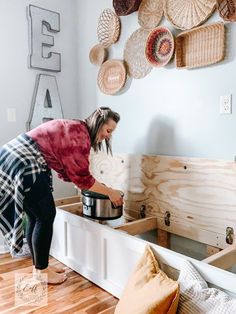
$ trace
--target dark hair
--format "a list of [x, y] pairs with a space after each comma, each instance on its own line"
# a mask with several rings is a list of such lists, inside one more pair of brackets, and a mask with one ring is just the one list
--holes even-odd
[[[97, 143], [96, 138], [97, 138], [97, 134], [101, 127], [111, 119], [117, 123], [118, 123], [120, 119], [120, 115], [116, 112], [112, 111], [109, 107], [101, 107], [96, 110], [88, 117], [85, 120], [86, 123], [88, 127], [91, 141], [91, 145], [96, 153], [102, 149], [102, 143]], [[110, 139], [105, 139], [107, 153], [111, 153], [112, 154], [111, 144]]]

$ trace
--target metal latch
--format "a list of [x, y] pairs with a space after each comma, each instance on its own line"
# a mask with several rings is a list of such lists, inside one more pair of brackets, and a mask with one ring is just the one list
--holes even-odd
[[141, 205], [140, 210], [140, 218], [145, 218], [146, 216], [146, 206], [145, 205]]
[[165, 212], [164, 221], [166, 226], [170, 226], [170, 217], [171, 215], [169, 211], [167, 211]]
[[233, 244], [234, 236], [234, 229], [231, 227], [227, 227], [226, 230], [226, 240], [227, 244]]

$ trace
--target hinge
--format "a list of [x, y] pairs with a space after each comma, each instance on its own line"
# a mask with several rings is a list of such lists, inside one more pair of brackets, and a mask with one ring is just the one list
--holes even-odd
[[166, 226], [170, 226], [170, 217], [171, 215], [169, 211], [167, 211], [165, 212], [164, 221]]
[[227, 227], [226, 230], [226, 243], [229, 244], [233, 244], [234, 236], [234, 229], [231, 227]]

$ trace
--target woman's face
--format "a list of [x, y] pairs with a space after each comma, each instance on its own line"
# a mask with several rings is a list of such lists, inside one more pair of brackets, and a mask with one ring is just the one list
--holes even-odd
[[117, 124], [113, 119], [109, 119], [107, 122], [102, 125], [97, 134], [97, 142], [100, 143], [105, 139], [109, 140], [112, 134], [112, 133], [115, 129]]

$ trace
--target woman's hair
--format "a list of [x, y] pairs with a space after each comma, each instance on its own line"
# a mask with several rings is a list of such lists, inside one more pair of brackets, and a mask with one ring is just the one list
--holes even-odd
[[[96, 138], [97, 140], [97, 134], [101, 127], [111, 119], [118, 123], [120, 119], [120, 115], [116, 112], [112, 111], [109, 107], [101, 107], [96, 110], [88, 117], [85, 120], [86, 124], [87, 124], [90, 136], [91, 141], [91, 145], [96, 153], [102, 149], [102, 143], [97, 143]], [[105, 139], [107, 153], [112, 153], [111, 143], [110, 139]]]

